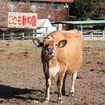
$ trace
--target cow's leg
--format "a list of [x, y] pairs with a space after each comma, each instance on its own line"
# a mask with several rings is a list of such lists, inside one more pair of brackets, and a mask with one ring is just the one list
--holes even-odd
[[62, 96], [62, 89], [63, 81], [65, 73], [60, 73], [58, 77], [57, 85], [58, 87], [58, 101], [62, 101], [63, 97]]
[[70, 93], [73, 97], [75, 91], [74, 86], [77, 75], [77, 71], [75, 71], [72, 75], [72, 80]]
[[50, 92], [51, 82], [51, 78], [46, 78], [46, 94], [45, 98], [46, 96], [46, 101], [49, 101], [50, 97]]
[[45, 98], [45, 102], [49, 102], [50, 96], [50, 92], [51, 82], [51, 78], [49, 73], [49, 69], [47, 68], [49, 68], [48, 63], [43, 63], [43, 66], [44, 70], [43, 68], [46, 80], [46, 91]]
[[62, 95], [65, 95], [65, 86], [67, 74], [65, 74], [63, 81], [62, 91]]

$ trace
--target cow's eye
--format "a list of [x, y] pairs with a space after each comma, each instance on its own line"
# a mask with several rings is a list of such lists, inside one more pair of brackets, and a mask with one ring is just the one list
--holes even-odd
[[52, 36], [48, 36], [47, 39], [50, 40], [52, 39]]
[[58, 43], [55, 43], [55, 46], [58, 46]]

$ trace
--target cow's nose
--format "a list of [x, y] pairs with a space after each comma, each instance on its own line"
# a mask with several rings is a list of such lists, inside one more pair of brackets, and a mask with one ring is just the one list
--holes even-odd
[[53, 48], [49, 48], [48, 51], [49, 54], [52, 54], [53, 52]]

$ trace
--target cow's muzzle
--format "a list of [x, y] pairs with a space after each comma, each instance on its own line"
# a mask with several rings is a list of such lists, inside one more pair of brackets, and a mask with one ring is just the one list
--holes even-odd
[[47, 48], [46, 51], [46, 55], [48, 59], [52, 59], [55, 55], [55, 50], [52, 48]]

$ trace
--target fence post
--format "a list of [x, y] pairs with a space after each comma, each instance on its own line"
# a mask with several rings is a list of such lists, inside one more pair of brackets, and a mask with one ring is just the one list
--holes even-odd
[[90, 35], [91, 39], [93, 39], [93, 32], [91, 32]]
[[11, 40], [13, 40], [14, 33], [11, 33]]
[[24, 40], [24, 31], [22, 34], [22, 40]]
[[105, 31], [103, 29], [103, 38], [105, 38]]
[[36, 34], [35, 36], [36, 32], [36, 31], [37, 30], [33, 29], [33, 38], [35, 38]]
[[3, 34], [3, 39], [4, 41], [4, 36], [5, 34], [3, 32], [2, 36]]

